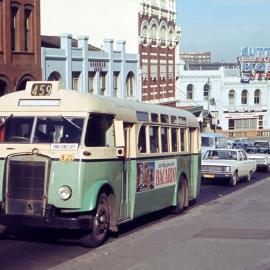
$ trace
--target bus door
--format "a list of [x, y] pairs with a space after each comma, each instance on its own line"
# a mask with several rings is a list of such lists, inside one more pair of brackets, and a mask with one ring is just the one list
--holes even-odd
[[196, 188], [199, 171], [198, 172], [199, 164], [199, 160], [200, 158], [198, 154], [199, 150], [199, 146], [198, 130], [199, 129], [191, 128], [189, 130], [189, 144], [190, 156], [191, 162], [190, 163], [191, 169], [190, 167], [191, 177], [191, 182], [190, 180], [191, 185], [190, 194], [188, 194], [192, 197], [196, 196]]
[[[122, 121], [115, 121], [119, 127], [118, 131], [122, 130], [123, 135], [122, 142], [118, 142], [118, 145], [124, 144], [122, 155], [122, 157], [118, 154], [119, 158], [123, 159], [122, 160], [122, 164], [121, 183], [121, 195], [120, 206], [119, 221], [123, 221], [130, 218], [131, 214], [130, 199], [130, 191], [131, 183], [130, 185], [131, 171], [130, 149], [131, 141], [131, 131], [132, 125], [126, 124], [124, 124], [124, 126]], [[118, 147], [119, 150], [122, 147]]]

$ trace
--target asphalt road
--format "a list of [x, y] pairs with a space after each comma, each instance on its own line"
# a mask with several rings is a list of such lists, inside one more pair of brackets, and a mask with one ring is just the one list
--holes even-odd
[[[214, 208], [221, 199], [225, 206], [232, 204], [231, 199], [234, 194], [240, 191], [244, 194], [245, 190], [265, 180], [270, 176], [269, 172], [260, 172], [253, 175], [253, 180], [249, 183], [242, 182], [233, 188], [224, 184], [207, 184], [202, 185], [201, 192], [196, 204], [190, 207], [190, 209], [180, 216], [169, 215], [167, 210], [146, 216], [126, 225], [121, 227], [120, 231], [117, 235], [113, 235], [110, 239], [104, 246], [97, 249], [89, 249], [82, 247], [76, 239], [76, 235], [66, 235], [66, 232], [60, 234], [60, 239], [56, 239], [57, 234], [59, 237], [59, 232], [44, 230], [23, 230], [15, 233], [11, 230], [8, 235], [2, 235], [0, 242], [0, 270], [15, 270], [17, 269], [24, 270], [35, 269], [40, 270], [52, 268], [53, 269], [106, 269], [102, 263], [105, 257], [110, 254], [114, 250], [118, 251], [122, 246], [127, 245], [133, 239], [140, 235], [144, 236], [150, 233], [160, 230], [164, 245], [168, 245], [168, 249], [175, 240], [166, 235], [161, 229], [174, 223], [183, 226], [185, 222], [191, 222], [188, 230], [193, 231], [198, 227], [198, 223], [194, 223], [194, 229], [191, 221], [194, 216], [200, 216], [201, 210]], [[131, 265], [134, 265], [134, 269], [152, 269], [152, 267], [140, 266], [132, 261], [133, 259], [140, 256], [139, 248], [136, 253], [125, 255], [125, 260], [121, 260], [121, 253], [116, 257], [120, 260], [118, 269], [132, 269]], [[155, 239], [148, 239], [151, 244], [152, 252], [159, 251], [160, 247]], [[185, 268], [179, 268], [176, 263], [166, 269], [188, 269], [196, 270], [205, 268], [188, 268], [188, 264]], [[130, 257], [130, 264], [126, 264], [126, 257]], [[183, 232], [179, 239], [187, 235]], [[260, 268], [260, 270], [270, 269], [270, 263], [268, 268]], [[165, 269], [160, 266], [153, 269]], [[233, 268], [226, 268], [237, 270], [233, 265]], [[213, 269], [207, 266], [208, 270]], [[215, 268], [220, 270], [224, 268]], [[85, 264], [82, 263], [85, 259]]]

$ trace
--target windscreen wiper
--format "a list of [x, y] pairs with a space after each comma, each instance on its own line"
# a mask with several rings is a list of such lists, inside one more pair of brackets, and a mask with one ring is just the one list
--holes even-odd
[[2, 123], [0, 123], [0, 127], [1, 127], [5, 124], [7, 120], [13, 116], [13, 114], [11, 114], [7, 117], [6, 117]]
[[61, 117], [68, 122], [81, 131], [82, 131], [82, 128], [77, 125], [71, 121], [71, 120], [66, 117], [62, 115], [59, 116]]

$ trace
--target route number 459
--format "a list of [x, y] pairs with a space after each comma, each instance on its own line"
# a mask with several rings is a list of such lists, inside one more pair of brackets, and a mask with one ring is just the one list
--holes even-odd
[[46, 83], [39, 84], [37, 83], [35, 84], [33, 84], [31, 90], [31, 95], [34, 96], [50, 96], [51, 94], [52, 88], [52, 84]]

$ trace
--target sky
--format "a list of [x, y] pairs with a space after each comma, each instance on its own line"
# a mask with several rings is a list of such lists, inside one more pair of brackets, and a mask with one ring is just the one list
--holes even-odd
[[[211, 51], [213, 61], [236, 62], [237, 58], [240, 54], [241, 47], [251, 47], [255, 46], [270, 47], [270, 33], [269, 29], [270, 23], [270, 0], [176, 0], [177, 4], [177, 25], [181, 27], [182, 33], [180, 43], [180, 52], [184, 52], [188, 51], [195, 52]], [[137, 53], [138, 39], [137, 37], [138, 31], [137, 15], [138, 11], [138, 0], [41, 0], [41, 33], [47, 35], [59, 35], [62, 33], [71, 33], [75, 37], [83, 35], [89, 36], [89, 43], [96, 46], [101, 47], [104, 39], [109, 38], [116, 40], [127, 40], [127, 52], [133, 53]]]
[[270, 23], [270, 0], [177, 0], [177, 23], [180, 27], [182, 31], [180, 46], [180, 52], [189, 51], [211, 51], [213, 61], [236, 62], [237, 58], [240, 54], [241, 47], [270, 47], [270, 33], [269, 29]]

